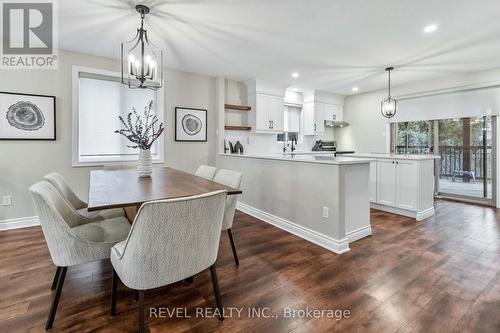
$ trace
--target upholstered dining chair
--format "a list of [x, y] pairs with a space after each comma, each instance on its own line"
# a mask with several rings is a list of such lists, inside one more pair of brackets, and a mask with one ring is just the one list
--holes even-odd
[[[144, 291], [165, 286], [190, 277], [210, 267], [212, 282], [217, 308], [222, 312], [222, 301], [220, 295], [215, 266], [226, 199], [227, 191], [217, 191], [201, 195], [174, 199], [153, 201], [144, 203], [139, 210], [133, 223], [129, 235], [126, 240], [115, 245], [111, 252], [111, 261], [114, 269], [113, 273], [111, 307], [111, 316], [116, 315], [116, 290], [118, 278], [129, 288], [137, 290], [139, 294], [139, 315], [138, 328], [139, 332], [144, 332]], [[223, 316], [218, 318], [223, 321]]]
[[57, 267], [56, 274], [53, 281], [51, 290], [56, 289], [46, 325], [46, 329], [52, 328], [68, 267], [88, 262], [109, 258], [112, 246], [126, 238], [130, 229], [130, 224], [126, 218], [122, 216], [90, 223], [81, 217], [68, 202], [61, 195], [52, 184], [46, 181], [41, 181], [28, 188], [32, 195], [46, 242], [53, 262]]
[[197, 169], [195, 173], [195, 175], [206, 179], [211, 181], [214, 177], [217, 170], [217, 168], [211, 166], [205, 165], [200, 165]]
[[54, 172], [44, 175], [44, 179], [50, 182], [57, 190], [61, 195], [64, 198], [70, 203], [77, 212], [80, 215], [89, 222], [93, 222], [101, 220], [106, 219], [117, 217], [125, 216], [125, 211], [121, 208], [117, 208], [98, 211], [93, 212], [89, 212], [87, 209], [88, 204], [80, 199], [76, 194], [71, 188], [65, 179], [61, 174]]
[[[234, 216], [236, 208], [237, 199], [237, 195], [232, 195], [227, 197], [227, 202], [226, 202], [224, 218], [222, 226], [222, 231], [227, 230], [235, 262], [238, 267], [239, 261], [231, 229], [232, 228]], [[242, 177], [242, 173], [236, 171], [224, 169], [220, 169], [216, 174], [213, 181], [232, 188], [239, 189], [241, 184]]]

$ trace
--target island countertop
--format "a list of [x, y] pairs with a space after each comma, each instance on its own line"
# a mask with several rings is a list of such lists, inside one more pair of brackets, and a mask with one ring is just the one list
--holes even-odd
[[325, 164], [338, 165], [361, 164], [367, 163], [375, 161], [375, 158], [357, 158], [339, 156], [335, 157], [332, 153], [328, 154], [322, 153], [315, 154], [307, 153], [273, 153], [251, 154], [228, 154], [220, 153], [219, 156], [229, 157], [236, 158], [245, 158], [262, 159], [277, 160], [293, 162], [312, 163]]

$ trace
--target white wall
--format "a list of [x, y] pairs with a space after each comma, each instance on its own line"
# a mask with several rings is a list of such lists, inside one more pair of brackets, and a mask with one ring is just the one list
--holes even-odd
[[[87, 199], [89, 171], [93, 168], [83, 167], [75, 168], [71, 167], [72, 127], [72, 71], [72, 65], [91, 67], [114, 71], [120, 71], [119, 62], [110, 59], [60, 51], [59, 70], [0, 70], [0, 91], [56, 95], [57, 141], [0, 141], [0, 197], [4, 195], [12, 195], [12, 206], [0, 206], [0, 222], [10, 219], [28, 217], [36, 215], [27, 189], [33, 183], [41, 179], [44, 174], [53, 171], [62, 173], [83, 199]], [[191, 172], [201, 163], [215, 165], [217, 116], [215, 101], [215, 78], [189, 73], [167, 70], [164, 74], [165, 82], [165, 111], [166, 132], [163, 136], [165, 143], [165, 164], [177, 168]], [[175, 143], [174, 138], [174, 106], [206, 108], [208, 112], [208, 143]]]
[[[380, 112], [380, 101], [387, 96], [386, 89], [378, 91], [346, 97], [344, 107], [344, 120], [349, 123], [349, 126], [341, 129], [336, 129], [335, 136], [339, 149], [346, 150], [354, 150], [361, 153], [372, 152], [386, 152], [386, 120], [382, 116]], [[492, 82], [500, 80], [500, 69], [495, 69], [470, 74], [444, 77], [444, 78], [425, 81], [399, 86], [397, 84], [397, 69], [392, 76], [392, 92], [395, 97], [406, 95], [451, 88]]]

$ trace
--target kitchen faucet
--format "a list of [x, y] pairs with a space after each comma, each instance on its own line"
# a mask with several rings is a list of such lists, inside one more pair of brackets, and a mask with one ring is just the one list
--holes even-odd
[[[291, 151], [294, 152], [296, 150], [297, 140], [296, 138], [292, 138], [291, 143]], [[295, 145], [294, 147], [294, 143], [295, 141]]]

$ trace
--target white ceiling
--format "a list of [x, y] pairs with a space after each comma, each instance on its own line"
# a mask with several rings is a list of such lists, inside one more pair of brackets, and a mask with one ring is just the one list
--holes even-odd
[[[319, 89], [344, 94], [352, 94], [351, 87], [358, 86], [360, 93], [385, 87], [387, 78], [384, 69], [388, 64], [397, 67], [392, 77], [395, 85], [447, 75], [471, 72], [500, 66], [500, 0], [212, 0], [157, 0], [143, 1], [121, 0], [59, 0], [60, 26], [60, 45], [62, 49], [119, 59], [120, 42], [133, 39], [140, 18], [133, 6], [140, 2], [151, 7], [152, 12], [145, 22], [151, 41], [165, 49], [164, 65], [169, 68], [237, 79], [259, 78], [288, 84], [303, 89]], [[423, 28], [430, 23], [438, 24], [438, 29], [432, 34], [423, 34]], [[290, 78], [293, 71], [300, 72], [300, 78]]]

